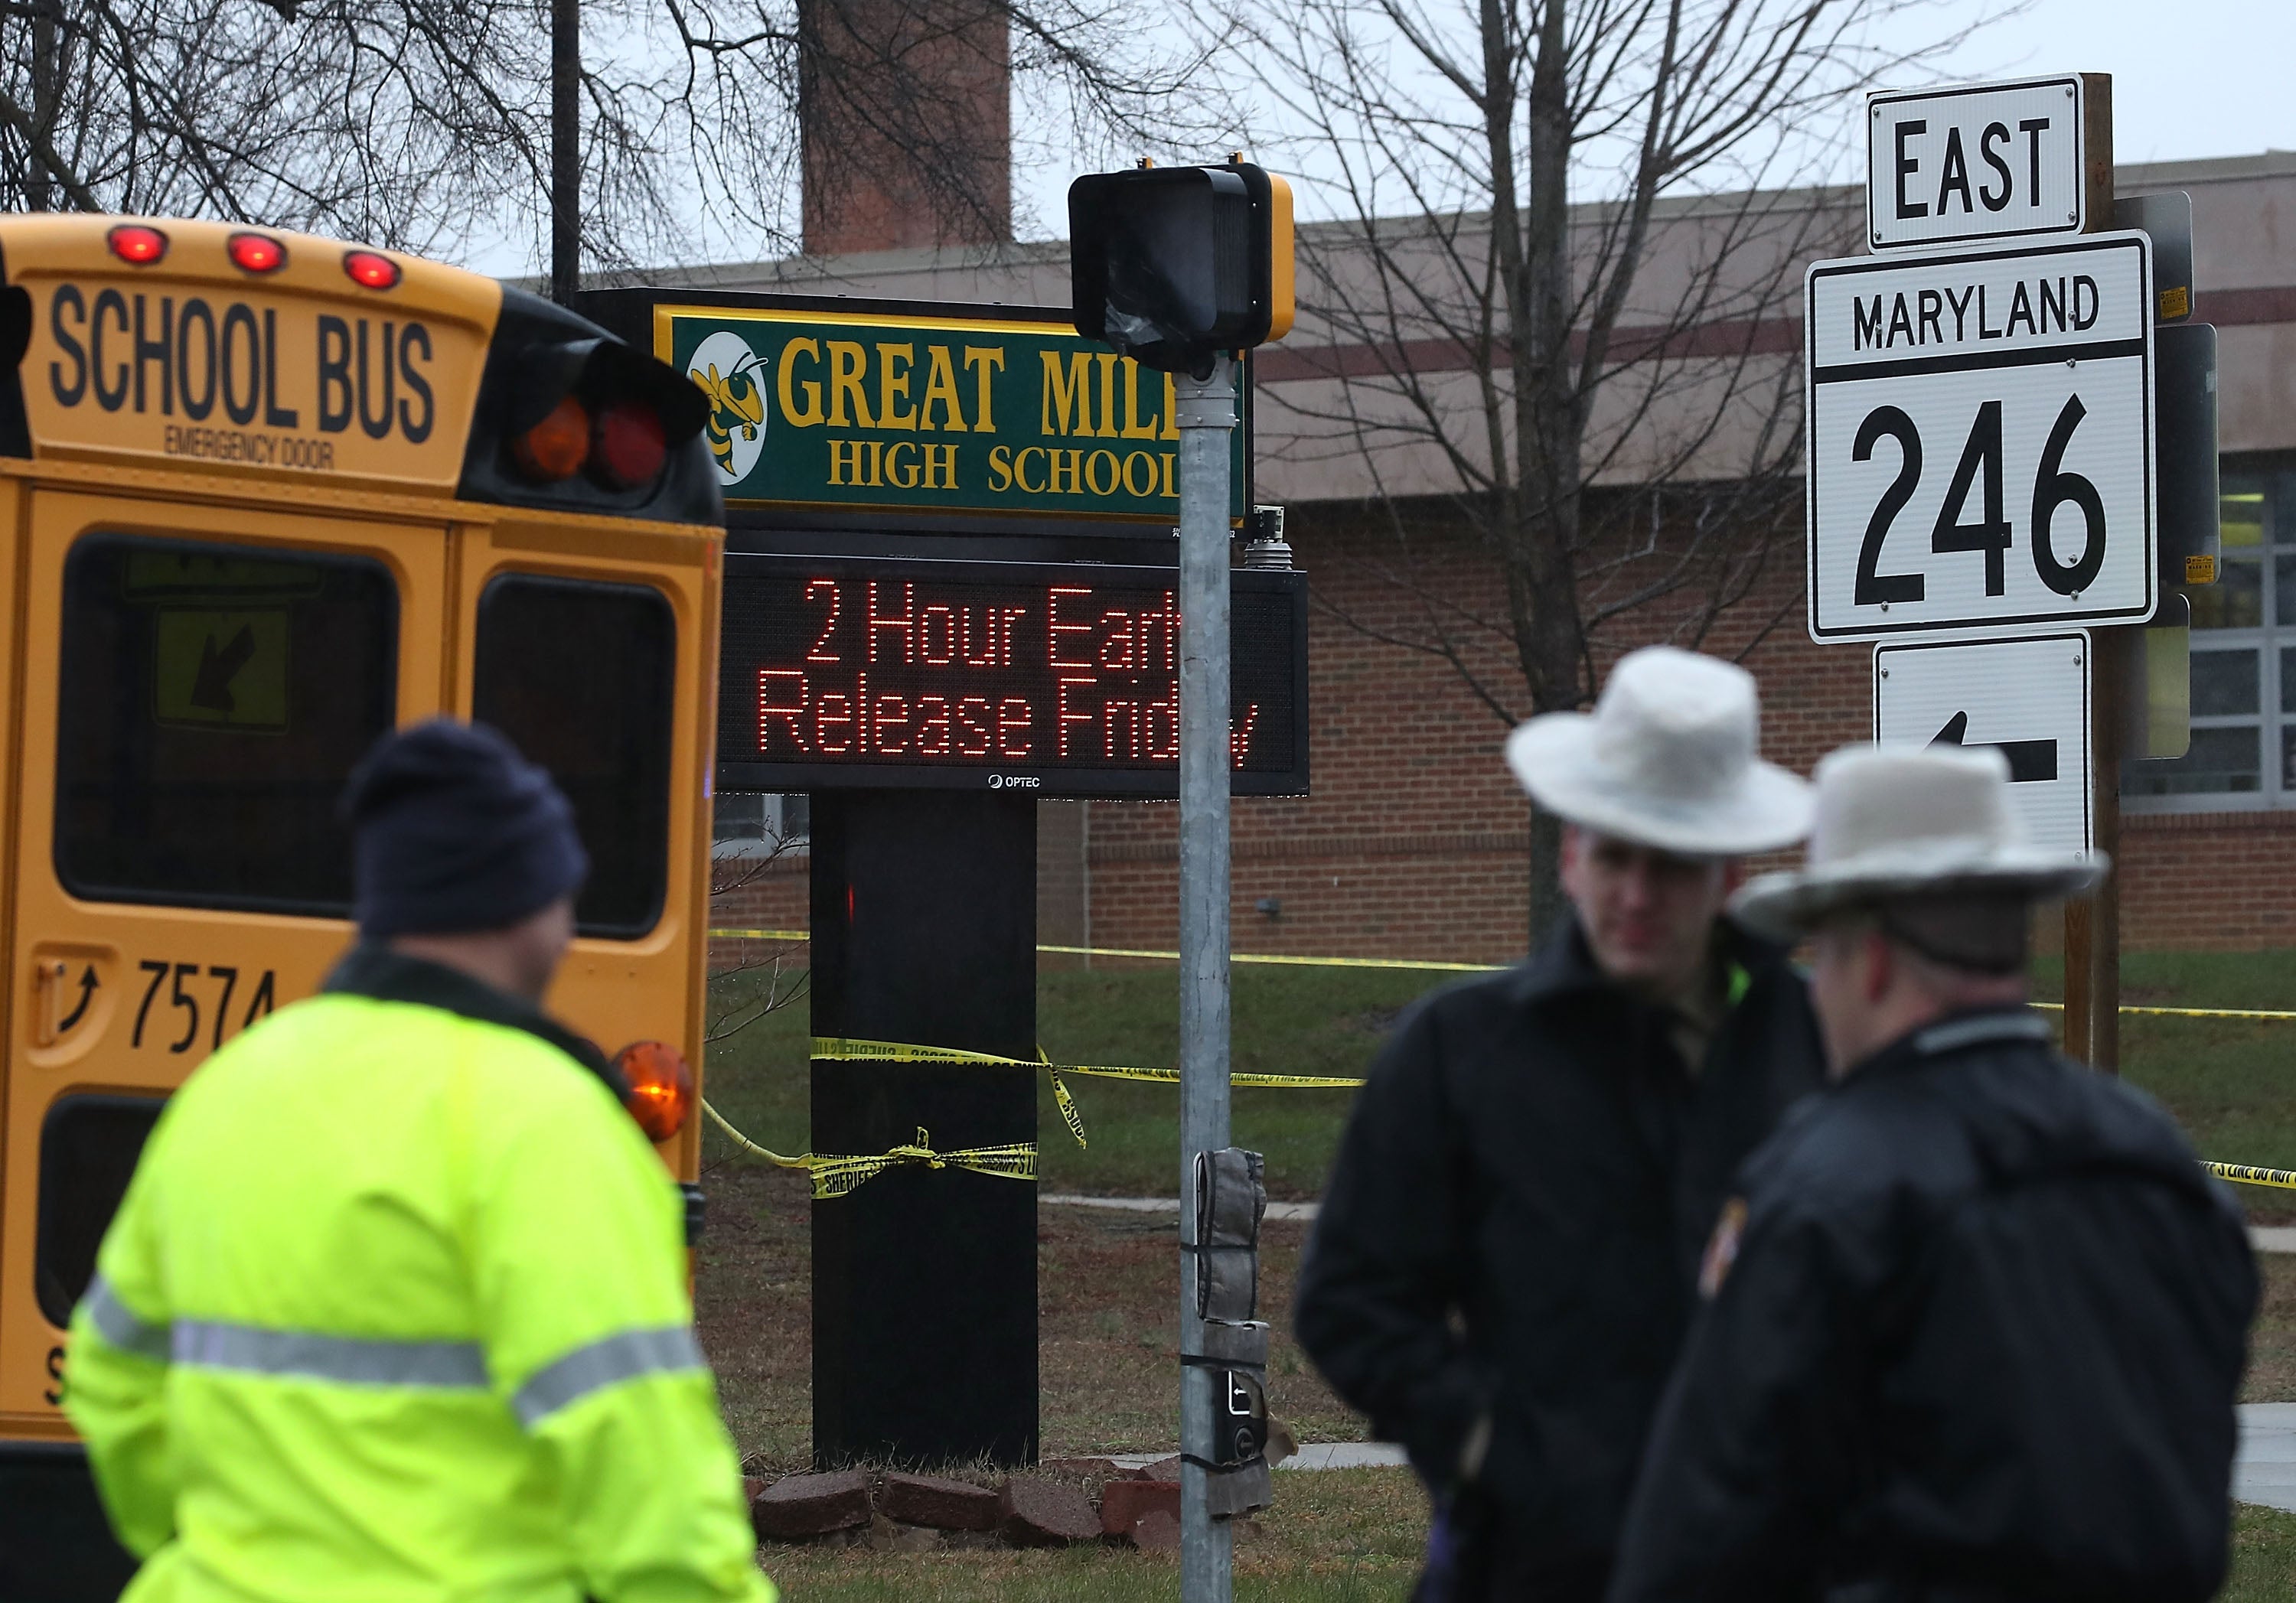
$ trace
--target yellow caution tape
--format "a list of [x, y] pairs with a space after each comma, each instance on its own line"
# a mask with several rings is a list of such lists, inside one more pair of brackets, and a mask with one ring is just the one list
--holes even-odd
[[[1230, 953], [1230, 962], [1242, 964], [1461, 972], [1499, 972], [1510, 965], [1418, 960], [1313, 956]], [[1038, 953], [1168, 961], [1177, 961], [1181, 954], [1173, 951], [1101, 948], [1039, 944]]]
[[746, 1137], [704, 1100], [703, 1111], [742, 1149], [776, 1165], [808, 1171], [815, 1200], [842, 1197], [898, 1164], [920, 1163], [935, 1169], [955, 1167], [998, 1177], [1034, 1182], [1037, 1150], [1033, 1143], [1018, 1143], [938, 1151], [931, 1147], [928, 1132], [920, 1126], [915, 1142], [895, 1147], [887, 1153], [871, 1156], [779, 1154]]
[[[1253, 953], [1230, 953], [1232, 964], [1370, 969], [1394, 970], [1453, 972], [1498, 972], [1509, 966], [1422, 960], [1307, 956]], [[2211, 1009], [2123, 1004], [2117, 1010], [2123, 1015], [2246, 1020], [2296, 1020], [2296, 1010], [2243, 1009]], [[1177, 961], [1180, 953], [1171, 951], [1090, 947], [1046, 944], [1037, 946], [1038, 953]], [[718, 928], [708, 932], [712, 938], [804, 942], [810, 938], [808, 931]], [[2062, 1002], [2036, 1002], [2030, 1005], [2046, 1010], [2062, 1011]], [[1164, 1071], [1125, 1071], [1129, 1077], [1156, 1077]], [[1359, 1081], [1312, 1081], [1308, 1083], [1360, 1084]], [[1079, 1067], [1067, 1072], [1092, 1072]]]
[[1067, 1066], [1054, 1066], [1043, 1058], [1031, 1061], [995, 1054], [863, 1040], [813, 1037], [811, 1056], [817, 1059], [838, 1061], [947, 1062], [1042, 1068], [1048, 1073], [1058, 1111], [1078, 1147], [1089, 1147], [1079, 1112], [1061, 1077]]
[[2203, 1160], [2202, 1167], [2224, 1179], [2243, 1183], [2296, 1190], [2296, 1172], [2229, 1164]]
[[844, 1196], [897, 1164], [921, 1163], [933, 1169], [956, 1167], [996, 1177], [1035, 1182], [1037, 1149], [1032, 1141], [937, 1152], [931, 1146], [928, 1132], [920, 1126], [915, 1143], [898, 1146], [887, 1153], [871, 1157], [817, 1156], [811, 1171], [816, 1198]]
[[[1053, 1063], [1041, 1057], [1036, 1060], [946, 1048], [851, 1039], [815, 1037], [812, 1057], [826, 1060], [973, 1063], [1046, 1069], [1054, 1074], [1178, 1084], [1182, 1075], [1177, 1068]], [[1359, 1077], [1247, 1073], [1231, 1073], [1230, 1084], [1248, 1087], [1356, 1088], [1365, 1083]]]
[[[2209, 1009], [2131, 1005], [2124, 1004], [2117, 1010], [2124, 1015], [2251, 1020], [2296, 1020], [2296, 1011], [2284, 1010], [2233, 1009]], [[2062, 1011], [2062, 1002], [2035, 1002], [2030, 1004], [2038, 1010]]]
[[[1231, 953], [1232, 963], [1283, 966], [1354, 968], [1400, 970], [1456, 972], [1498, 972], [1509, 965], [1398, 959], [1331, 957]], [[1168, 961], [1177, 961], [1180, 954], [1177, 951], [1109, 948], [1041, 944], [1035, 948], [1040, 953]], [[712, 939], [785, 942], [809, 942], [809, 931], [714, 928], [707, 932]]]

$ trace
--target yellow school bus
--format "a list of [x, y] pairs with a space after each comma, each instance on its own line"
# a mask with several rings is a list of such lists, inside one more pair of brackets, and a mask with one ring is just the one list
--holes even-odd
[[[443, 712], [493, 723], [553, 772], [571, 799], [594, 866], [551, 1009], [625, 1062], [635, 1107], [677, 1179], [693, 1182], [706, 955], [708, 766], [714, 707], [723, 511], [697, 388], [570, 313], [482, 277], [395, 254], [308, 237], [203, 222], [44, 216], [0, 217], [0, 741], [11, 781], [0, 789], [0, 1597], [61, 1599], [115, 1593], [126, 1563], [106, 1542], [59, 1400], [68, 1316], [91, 1276], [94, 1255], [163, 1099], [209, 1055], [272, 1010], [313, 993], [353, 938], [349, 841], [335, 806], [351, 766], [385, 730]], [[250, 1163], [273, 1136], [247, 1132]]]

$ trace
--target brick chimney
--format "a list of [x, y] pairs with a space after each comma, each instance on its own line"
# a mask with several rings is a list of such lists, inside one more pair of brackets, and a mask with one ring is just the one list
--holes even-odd
[[999, 243], [1012, 239], [1009, 34], [1003, 10], [978, 0], [800, 0], [803, 249], [808, 255]]

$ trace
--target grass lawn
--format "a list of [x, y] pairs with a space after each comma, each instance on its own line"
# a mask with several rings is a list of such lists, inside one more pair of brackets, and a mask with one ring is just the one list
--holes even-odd
[[[1170, 1356], [1176, 1341], [1177, 1255], [1171, 1219], [1047, 1206], [1039, 1211], [1042, 1451], [1046, 1454], [1168, 1450], [1177, 1435]], [[755, 1469], [800, 1468], [809, 1455], [809, 1196], [802, 1176], [750, 1163], [711, 1127], [703, 1142], [711, 1222], [697, 1263], [697, 1312], [734, 1434]], [[1238, 1542], [1238, 1598], [1318, 1603], [1406, 1596], [1423, 1535], [1425, 1507], [1407, 1473], [1362, 1471], [1279, 1475], [1279, 1508]], [[2296, 1023], [2130, 1018], [2122, 1022], [2125, 1073], [2166, 1104], [2208, 1157], [2296, 1170]], [[1143, 1600], [1177, 1595], [1177, 1567], [1168, 1558], [1109, 1550], [907, 1556], [854, 1549], [774, 1550], [769, 1566], [792, 1598]], [[1235, 977], [1234, 1059], [1239, 1071], [1360, 1075], [1403, 1007], [1445, 977], [1402, 971], [1238, 968]], [[1168, 1086], [1072, 1078], [1091, 1145], [1079, 1150], [1062, 1130], [1047, 1087], [1039, 1092], [1040, 1172], [1046, 1192], [1169, 1196], [1177, 1165], [1177, 1092]], [[1177, 996], [1170, 966], [1046, 971], [1039, 984], [1039, 1035], [1055, 1060], [1164, 1066], [1177, 1061]], [[807, 1021], [799, 998], [713, 1048], [708, 1067], [709, 1100], [751, 1137], [783, 1152], [807, 1150]], [[1347, 1091], [1240, 1091], [1234, 1095], [1234, 1139], [1267, 1153], [1271, 1193], [1282, 1198], [1317, 1195], [1350, 1098]], [[2296, 952], [2249, 954], [2131, 954], [2125, 965], [2126, 1002], [2144, 1004], [2296, 1009]], [[1364, 1430], [1304, 1363], [1284, 1329], [1304, 1228], [1271, 1222], [1264, 1232], [1262, 1313], [1275, 1324], [1269, 1403], [1307, 1441], [1361, 1439]], [[2266, 1301], [2253, 1336], [2249, 1400], [2296, 1401], [2296, 1255], [2266, 1258]], [[2226, 1603], [2286, 1603], [2296, 1572], [2296, 1516], [2243, 1509]], [[2259, 1223], [2296, 1223], [2296, 1193], [2236, 1188]], [[756, 972], [720, 982], [712, 1003], [729, 1010], [761, 981]], [[2054, 996], [2054, 975], [2043, 972], [2038, 994]]]
[[[1407, 1596], [1424, 1530], [1424, 1504], [1406, 1471], [1357, 1470], [1279, 1476], [1279, 1508], [1257, 1525], [1237, 1533], [1235, 1595], [1241, 1603], [1398, 1603]], [[1102, 1549], [1029, 1552], [953, 1552], [916, 1558], [851, 1549], [773, 1550], [767, 1566], [791, 1603], [1163, 1603], [1177, 1595], [1177, 1566], [1172, 1558]], [[2218, 1603], [2286, 1603], [2296, 1570], [2296, 1515], [2245, 1507], [2238, 1511], [2233, 1574]]]
[[[1360, 1076], [1396, 1017], [1436, 978], [1422, 971], [1238, 968], [1234, 980], [1233, 1057], [1236, 1071]], [[1080, 1150], [1062, 1126], [1047, 1082], [1039, 1083], [1039, 1173], [1046, 1190], [1106, 1195], [1171, 1194], [1177, 1181], [1177, 1094], [1175, 1086], [1078, 1077], [1066, 1081], [1083, 1116], [1090, 1146]], [[1177, 985], [1171, 965], [1046, 971], [1039, 978], [1040, 1042], [1054, 1061], [1166, 1067], [1178, 1060]], [[707, 1067], [709, 1098], [744, 1133], [779, 1152], [806, 1150], [808, 1028], [802, 994], [792, 1005], [773, 1011], [711, 1050]], [[1351, 1092], [1345, 1090], [1239, 1090], [1234, 1093], [1234, 1140], [1267, 1155], [1270, 1193], [1281, 1198], [1318, 1196]], [[755, 973], [718, 982], [712, 1007], [732, 1014], [765, 980]], [[705, 1152], [732, 1151], [713, 1128], [705, 1136]]]
[[[2206, 1157], [2296, 1170], [2296, 1022], [2128, 1018], [2121, 1027], [2126, 1076], [2165, 1101]], [[1238, 1071], [1360, 1075], [1400, 1011], [1422, 993], [1453, 977], [1414, 971], [1237, 967], [1234, 979], [1233, 1062]], [[1115, 1195], [1171, 1194], [1177, 1182], [1177, 1093], [1171, 1086], [1072, 1077], [1067, 1083], [1082, 1112], [1091, 1146], [1079, 1150], [1062, 1128], [1047, 1084], [1040, 1090], [1040, 1176], [1047, 1191]], [[1177, 985], [1171, 965], [1044, 971], [1038, 986], [1040, 1041], [1055, 1061], [1168, 1067], [1177, 1061]], [[711, 1101], [748, 1134], [779, 1151], [806, 1150], [808, 1020], [802, 994], [713, 1049], [707, 1067]], [[2296, 1010], [2296, 951], [2237, 954], [2130, 953], [2124, 965], [2125, 1002], [2136, 1004]], [[1239, 1089], [1234, 1094], [1234, 1139], [1267, 1155], [1271, 1195], [1307, 1198], [1318, 1195], [1351, 1093], [1344, 1091]], [[2259, 1222], [2296, 1222], [2296, 1193], [2239, 1188]], [[720, 983], [716, 1006], [731, 1010], [759, 980], [753, 973]], [[2054, 965], [2043, 965], [2036, 992], [2046, 999], [2058, 995]], [[705, 1151], [732, 1151], [711, 1129]]]

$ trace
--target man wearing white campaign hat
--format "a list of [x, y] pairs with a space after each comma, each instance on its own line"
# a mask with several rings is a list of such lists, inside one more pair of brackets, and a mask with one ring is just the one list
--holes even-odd
[[1736, 1167], [1793, 1101], [1822, 1084], [1822, 1049], [1805, 990], [1781, 947], [1749, 937], [1720, 918], [1742, 855], [1792, 844], [1808, 827], [1807, 783], [1757, 758], [1759, 712], [1752, 678], [1734, 665], [1669, 648], [1648, 648], [1619, 663], [1592, 714], [1549, 714], [1520, 726], [1506, 743], [1508, 764], [1538, 804], [1566, 821], [1560, 875], [1571, 908], [1538, 953], [1515, 969], [1443, 990], [1412, 1010], [1382, 1053], [1350, 1117], [1301, 1274], [1295, 1318], [1300, 1342], [1337, 1389], [1386, 1438], [1405, 1443], [1439, 1511], [1420, 1597], [1595, 1603], [1603, 1595], [1647, 1429], [1694, 1307], [1698, 1256]]
[[2164, 1114], [2139, 1092], [2058, 1056], [2046, 1021], [2026, 1006], [2026, 936], [2034, 903], [2092, 887], [2106, 865], [2032, 848], [2010, 809], [2006, 762], [1992, 748], [1857, 747], [1819, 765], [1817, 816], [1806, 867], [1749, 885], [1734, 904], [1748, 923], [1815, 940], [1811, 989], [1837, 1080], [1750, 1159], [1710, 1247], [1701, 1287], [1709, 1298], [1661, 1410], [1623, 1542], [1613, 1603], [1802, 1599], [1894, 1603], [2008, 1603], [2012, 1599], [2177, 1603], [2212, 1597], [2226, 1574], [2236, 1398], [2258, 1284], [2240, 1215]]

